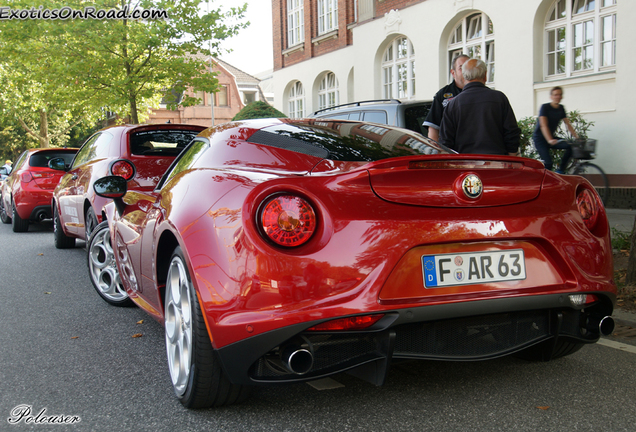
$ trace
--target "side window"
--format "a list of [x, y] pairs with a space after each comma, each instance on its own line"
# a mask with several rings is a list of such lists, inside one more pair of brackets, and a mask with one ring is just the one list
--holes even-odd
[[375, 123], [388, 124], [386, 112], [382, 111], [365, 111], [364, 114], [364, 121], [371, 122]]
[[26, 157], [27, 153], [26, 151], [22, 153], [14, 165], [12, 169], [12, 171], [15, 171], [21, 168], [24, 164], [27, 158]]
[[110, 145], [113, 135], [107, 132], [103, 132], [94, 135], [84, 144], [75, 157], [72, 168], [75, 168], [88, 162], [94, 159], [107, 157], [109, 155]]
[[321, 118], [336, 119], [349, 119], [349, 114], [347, 113], [341, 113], [339, 114], [329, 115], [321, 117]]
[[168, 170], [167, 173], [157, 186], [157, 189], [161, 189], [165, 183], [166, 183], [176, 175], [190, 168], [209, 146], [209, 142], [204, 139], [195, 139], [176, 159]]

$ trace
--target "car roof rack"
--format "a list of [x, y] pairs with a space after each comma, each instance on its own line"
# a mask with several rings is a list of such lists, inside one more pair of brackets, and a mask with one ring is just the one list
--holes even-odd
[[320, 113], [329, 111], [345, 107], [361, 106], [362, 104], [383, 103], [397, 103], [401, 104], [402, 101], [395, 99], [379, 99], [377, 100], [370, 100], [355, 102], [348, 103], [335, 106], [315, 111], [313, 115]]

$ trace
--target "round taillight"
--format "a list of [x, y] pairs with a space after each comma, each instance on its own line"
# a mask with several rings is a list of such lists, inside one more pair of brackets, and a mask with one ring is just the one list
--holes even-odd
[[598, 201], [593, 192], [588, 189], [582, 189], [577, 196], [577, 208], [587, 228], [591, 230], [595, 227], [598, 219], [599, 213]]
[[307, 242], [316, 230], [317, 222], [316, 214], [310, 204], [305, 200], [299, 197], [291, 195], [279, 195], [268, 200], [262, 208], [260, 217], [261, 227], [266, 237], [277, 245], [291, 247], [299, 246]]
[[21, 182], [26, 183], [28, 183], [33, 180], [33, 178], [30, 172], [26, 171], [25, 171], [20, 174], [20, 178]]
[[131, 180], [135, 174], [135, 169], [132, 163], [126, 160], [118, 160], [113, 163], [110, 168], [111, 174], [117, 176], [123, 177], [127, 181]]

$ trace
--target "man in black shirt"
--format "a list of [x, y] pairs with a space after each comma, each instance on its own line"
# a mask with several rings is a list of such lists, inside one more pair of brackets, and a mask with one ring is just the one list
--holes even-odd
[[428, 127], [428, 138], [439, 141], [439, 132], [444, 110], [450, 101], [461, 92], [465, 82], [462, 73], [462, 66], [469, 58], [466, 54], [461, 54], [453, 59], [451, 66], [451, 74], [453, 78], [452, 82], [438, 91], [434, 97], [432, 106], [422, 126]]
[[511, 155], [516, 156], [518, 152], [520, 133], [513, 110], [507, 98], [502, 92], [488, 88], [486, 84], [487, 65], [481, 60], [471, 58], [463, 66], [462, 71], [465, 81], [465, 85], [462, 93], [452, 100], [445, 109], [440, 130], [440, 143], [461, 153]]

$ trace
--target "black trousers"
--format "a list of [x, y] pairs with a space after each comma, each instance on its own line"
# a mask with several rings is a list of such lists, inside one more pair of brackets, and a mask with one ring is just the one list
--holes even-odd
[[565, 151], [559, 167], [559, 171], [564, 172], [572, 155], [572, 148], [567, 142], [560, 140], [557, 144], [552, 146], [542, 137], [537, 137], [533, 136], [533, 142], [547, 170], [552, 170], [553, 166], [553, 160], [550, 149], [564, 149]]

